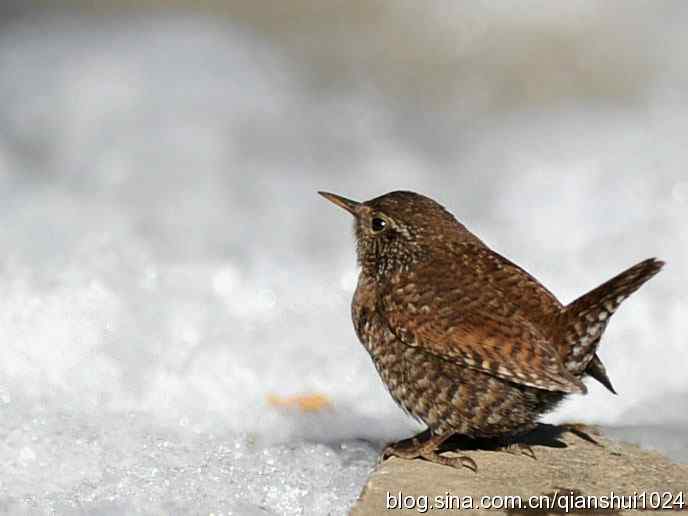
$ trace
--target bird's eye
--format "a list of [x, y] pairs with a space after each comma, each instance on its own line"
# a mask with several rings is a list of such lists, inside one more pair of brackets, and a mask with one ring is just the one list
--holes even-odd
[[376, 217], [372, 219], [371, 226], [373, 231], [376, 232], [380, 232], [384, 230], [387, 224], [385, 220], [381, 218], [377, 217]]

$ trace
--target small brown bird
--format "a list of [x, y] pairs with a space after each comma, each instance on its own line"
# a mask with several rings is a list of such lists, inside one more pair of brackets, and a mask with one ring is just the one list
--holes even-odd
[[537, 417], [554, 408], [569, 393], [587, 393], [582, 379], [589, 375], [615, 393], [596, 350], [607, 323], [622, 301], [658, 272], [664, 264], [656, 259], [645, 260], [565, 306], [529, 273], [492, 250], [436, 202], [415, 192], [395, 191], [362, 203], [330, 193], [318, 192], [353, 215], [360, 273], [352, 304], [352, 318], [357, 336], [369, 353], [389, 393], [402, 408], [429, 427], [415, 437], [389, 445], [382, 456], [417, 457], [442, 464], [475, 468], [475, 463], [467, 457], [450, 458], [440, 454], [440, 446], [455, 433], [473, 438], [508, 438], [535, 428]]

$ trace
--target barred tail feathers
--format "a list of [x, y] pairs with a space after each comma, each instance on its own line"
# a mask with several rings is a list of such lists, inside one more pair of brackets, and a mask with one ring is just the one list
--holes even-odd
[[643, 261], [628, 269], [577, 299], [565, 307], [559, 317], [558, 330], [560, 337], [564, 343], [568, 344], [568, 354], [562, 358], [567, 370], [577, 376], [587, 374], [599, 381], [612, 392], [615, 392], [607, 376], [604, 366], [596, 353], [599, 342], [609, 320], [623, 301], [662, 269], [665, 262], [652, 258]]

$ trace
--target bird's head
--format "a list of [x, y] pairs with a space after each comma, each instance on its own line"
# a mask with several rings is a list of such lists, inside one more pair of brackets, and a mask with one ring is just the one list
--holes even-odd
[[409, 191], [394, 191], [364, 202], [358, 202], [327, 192], [319, 192], [322, 196], [347, 211], [354, 216], [354, 230], [356, 239], [358, 260], [365, 272], [376, 274], [388, 274], [423, 260], [445, 247], [444, 242], [455, 240], [467, 231], [456, 219], [439, 204], [428, 197]]

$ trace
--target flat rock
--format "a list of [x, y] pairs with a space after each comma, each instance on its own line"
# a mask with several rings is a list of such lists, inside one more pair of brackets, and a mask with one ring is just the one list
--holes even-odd
[[599, 514], [624, 514], [633, 512], [632, 507], [643, 508], [643, 492], [646, 514], [665, 514], [667, 509], [688, 511], [688, 465], [675, 464], [660, 454], [604, 437], [594, 427], [541, 426], [523, 439], [534, 451], [535, 459], [519, 452], [509, 453], [502, 451], [470, 450], [460, 453], [473, 459], [479, 467], [477, 473], [465, 468], [454, 469], [420, 460], [389, 459], [378, 466], [371, 475], [351, 513], [355, 516], [389, 514], [450, 513], [472, 507], [475, 514], [555, 514], [576, 513]]

